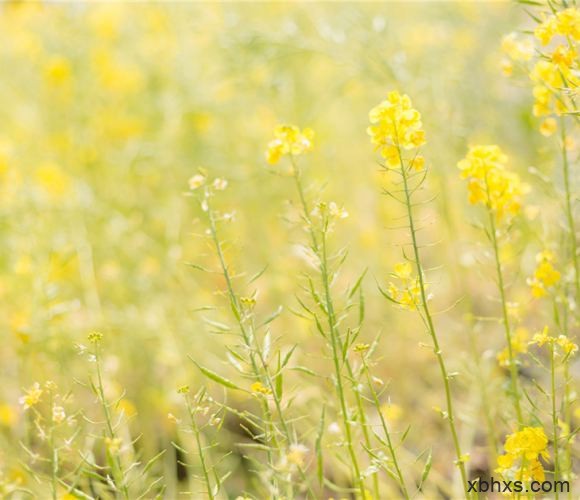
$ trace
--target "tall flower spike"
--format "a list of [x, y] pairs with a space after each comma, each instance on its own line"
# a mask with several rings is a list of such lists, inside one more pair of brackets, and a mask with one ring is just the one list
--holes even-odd
[[470, 204], [482, 204], [490, 208], [495, 214], [497, 221], [516, 215], [521, 211], [522, 199], [527, 190], [527, 186], [522, 182], [517, 174], [507, 169], [507, 157], [497, 145], [488, 145], [482, 146], [478, 145], [470, 148], [466, 157], [458, 163], [458, 167], [461, 171], [461, 177], [468, 181], [469, 200]]
[[[367, 130], [372, 142], [390, 167], [399, 167], [399, 150], [411, 151], [416, 149], [425, 143], [425, 135], [422, 125], [420, 113], [412, 105], [411, 99], [405, 94], [401, 95], [396, 91], [391, 91], [385, 100], [369, 111], [370, 125]], [[420, 170], [425, 166], [423, 157], [416, 155], [411, 159], [413, 168]]]

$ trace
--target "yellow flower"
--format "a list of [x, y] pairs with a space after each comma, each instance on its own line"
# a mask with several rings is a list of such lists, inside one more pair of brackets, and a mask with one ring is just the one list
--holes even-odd
[[526, 427], [519, 431], [507, 436], [504, 446], [505, 454], [499, 456], [497, 460], [498, 466], [496, 471], [508, 477], [512, 477], [524, 481], [536, 480], [541, 481], [544, 479], [544, 470], [539, 458], [546, 460], [550, 457], [547, 451], [548, 439], [542, 427]]
[[578, 345], [570, 340], [567, 336], [562, 334], [557, 337], [550, 336], [548, 333], [549, 329], [546, 325], [541, 332], [535, 335], [530, 343], [541, 347], [547, 344], [554, 346], [558, 346], [561, 350], [564, 356], [570, 356], [575, 354], [578, 350]]
[[[409, 150], [417, 148], [425, 143], [425, 134], [422, 128], [421, 115], [412, 105], [410, 98], [406, 94], [401, 95], [396, 91], [391, 91], [385, 100], [369, 111], [369, 118], [371, 125], [367, 130], [372, 142], [379, 151], [389, 166], [394, 167], [398, 166], [401, 160], [400, 155], [401, 150]], [[424, 162], [423, 157], [416, 157], [412, 168], [419, 170], [423, 168]]]
[[53, 56], [47, 62], [44, 69], [45, 76], [48, 82], [55, 85], [61, 85], [70, 80], [72, 72], [70, 62], [64, 56]]
[[[514, 357], [514, 362], [517, 354], [525, 354], [528, 350], [528, 343], [529, 333], [527, 329], [521, 327], [516, 330], [512, 336], [511, 343], [512, 356]], [[499, 353], [496, 358], [500, 366], [507, 367], [510, 365], [509, 352], [508, 348], [506, 347]]]
[[102, 340], [103, 336], [104, 335], [100, 332], [94, 331], [90, 333], [89, 333], [87, 337], [89, 342], [93, 344], [97, 344]]
[[548, 289], [556, 285], [561, 280], [561, 273], [555, 269], [553, 263], [555, 259], [554, 253], [548, 250], [545, 250], [537, 254], [536, 259], [537, 265], [532, 277], [528, 278], [527, 283], [531, 288], [532, 294], [536, 299], [547, 295]]
[[22, 405], [25, 410], [34, 406], [39, 403], [42, 395], [43, 391], [38, 382], [35, 382], [30, 388], [25, 390], [25, 394], [19, 399], [20, 404]]
[[104, 439], [105, 443], [105, 444], [108, 451], [111, 455], [115, 455], [119, 453], [121, 446], [122, 442], [120, 438], [108, 438], [108, 437]]
[[271, 394], [271, 390], [265, 386], [260, 382], [256, 382], [251, 385], [251, 392], [258, 395], [269, 395]]
[[393, 302], [395, 302], [404, 309], [411, 310], [415, 310], [421, 303], [422, 298], [419, 277], [412, 277], [412, 265], [407, 262], [395, 264], [393, 275], [400, 281], [400, 286], [390, 281], [387, 291], [387, 294]]
[[516, 33], [511, 33], [503, 37], [501, 45], [502, 51], [508, 55], [512, 60], [519, 61], [527, 61], [531, 59], [534, 53], [533, 43], [529, 40], [518, 40]]
[[397, 421], [401, 419], [404, 413], [402, 407], [396, 404], [389, 403], [381, 406], [380, 410], [385, 419], [391, 422]]
[[541, 134], [547, 137], [552, 135], [556, 132], [557, 128], [557, 123], [555, 119], [550, 117], [551, 118], [548, 118], [542, 122], [539, 128]]
[[555, 30], [560, 35], [566, 37], [571, 37], [576, 41], [580, 40], [580, 10], [577, 8], [568, 8], [556, 14]]
[[551, 342], [553, 341], [553, 337], [552, 337], [548, 334], [549, 330], [548, 326], [545, 326], [542, 331], [542, 332], [535, 334], [530, 343], [530, 345], [536, 345], [539, 347], [541, 347], [547, 343]]
[[70, 179], [62, 170], [59, 166], [53, 163], [45, 163], [36, 169], [35, 174], [35, 178], [38, 183], [48, 195], [54, 199], [60, 199], [67, 195], [70, 192], [72, 184]]
[[408, 279], [411, 275], [412, 271], [412, 267], [410, 263], [406, 262], [402, 263], [397, 263], [394, 267], [394, 273], [401, 279]]
[[534, 36], [540, 41], [542, 45], [547, 45], [555, 34], [556, 32], [556, 24], [554, 16], [551, 16], [547, 18], [544, 16], [543, 22], [536, 27], [534, 31]]
[[474, 146], [470, 148], [466, 157], [458, 163], [458, 167], [461, 171], [461, 177], [468, 181], [469, 200], [471, 204], [483, 204], [493, 211], [498, 221], [510, 216], [517, 215], [521, 209], [521, 199], [527, 188], [521, 181], [518, 175], [507, 170], [507, 157], [498, 146], [494, 145]]
[[274, 131], [274, 139], [268, 145], [266, 153], [266, 159], [269, 164], [275, 164], [279, 162], [282, 156], [298, 156], [311, 151], [313, 148], [314, 133], [312, 129], [308, 128], [301, 130], [296, 126], [283, 124], [277, 126]]
[[286, 458], [290, 464], [295, 465], [299, 467], [303, 467], [306, 455], [308, 451], [308, 448], [301, 444], [292, 444], [289, 448]]
[[561, 348], [565, 355], [571, 355], [575, 354], [578, 350], [578, 345], [571, 341], [568, 337], [564, 335], [560, 335], [556, 341]]

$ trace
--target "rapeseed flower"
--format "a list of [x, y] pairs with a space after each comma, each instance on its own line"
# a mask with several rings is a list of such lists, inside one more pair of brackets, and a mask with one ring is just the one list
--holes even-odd
[[293, 125], [281, 124], [276, 127], [274, 131], [274, 139], [268, 145], [266, 153], [266, 159], [269, 164], [277, 164], [283, 156], [298, 156], [310, 152], [313, 148], [314, 131], [309, 128], [299, 129], [299, 127]]
[[[397, 167], [400, 163], [401, 150], [412, 150], [418, 148], [425, 143], [425, 134], [422, 126], [421, 115], [413, 106], [410, 98], [406, 94], [401, 94], [396, 91], [390, 91], [386, 99], [369, 111], [370, 125], [367, 130], [372, 142], [390, 167]], [[417, 154], [411, 161], [411, 165], [418, 170], [422, 169], [424, 165], [424, 158]]]
[[510, 172], [507, 168], [507, 157], [497, 145], [489, 145], [481, 146], [477, 145], [470, 148], [466, 157], [458, 163], [458, 167], [461, 171], [461, 177], [468, 181], [469, 200], [470, 204], [483, 204], [495, 213], [495, 217], [499, 221], [518, 214], [522, 206], [522, 198], [528, 188], [514, 172]]
[[561, 275], [554, 267], [555, 255], [550, 250], [545, 250], [537, 254], [536, 259], [537, 265], [532, 277], [528, 278], [527, 283], [531, 288], [532, 294], [536, 299], [547, 295], [549, 289], [553, 287], [560, 281]]
[[497, 461], [499, 467], [495, 470], [507, 477], [511, 477], [523, 481], [528, 481], [532, 480], [543, 481], [545, 478], [544, 470], [539, 458], [546, 460], [550, 457], [547, 449], [548, 439], [542, 427], [526, 427], [519, 431], [507, 436], [504, 446], [505, 454], [499, 456]]

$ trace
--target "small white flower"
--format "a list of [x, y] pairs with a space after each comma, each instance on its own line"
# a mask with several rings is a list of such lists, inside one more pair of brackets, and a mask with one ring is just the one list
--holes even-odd
[[213, 182], [213, 188], [220, 191], [225, 190], [229, 182], [225, 179], [221, 178], [216, 178]]
[[205, 176], [200, 174], [196, 174], [189, 179], [189, 186], [191, 190], [195, 190], [202, 186], [205, 182], [206, 178]]

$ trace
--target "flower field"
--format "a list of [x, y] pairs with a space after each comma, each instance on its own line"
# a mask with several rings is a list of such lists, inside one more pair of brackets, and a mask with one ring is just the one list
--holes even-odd
[[0, 4], [0, 239], [0, 499], [341, 499], [576, 498], [580, 491], [580, 421], [578, 335], [580, 329], [579, 180], [580, 156], [580, 11], [571, 0], [522, 0], [518, 2], [252, 3], [44, 3], [8, 1]]

